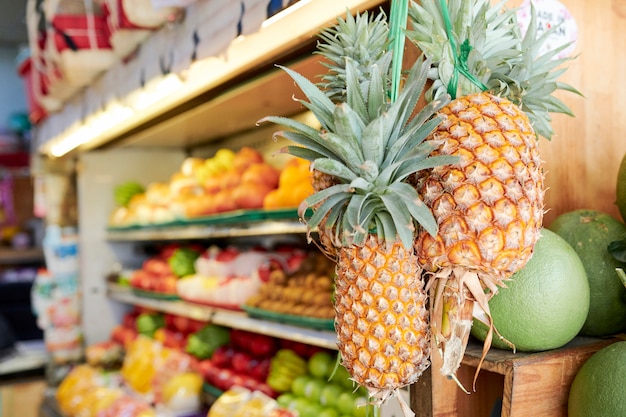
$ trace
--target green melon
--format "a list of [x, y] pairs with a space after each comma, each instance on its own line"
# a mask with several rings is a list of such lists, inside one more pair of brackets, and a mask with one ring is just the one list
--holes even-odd
[[618, 172], [616, 191], [616, 203], [618, 207], [621, 214], [622, 219], [626, 222], [626, 153], [621, 162]]
[[626, 341], [620, 341], [610, 345], [593, 354], [582, 366], [576, 375], [570, 389], [568, 403], [568, 417], [626, 417], [626, 367]]
[[[488, 302], [495, 327], [504, 338], [513, 343], [517, 351], [540, 351], [558, 348], [566, 344], [578, 334], [587, 317], [589, 305], [589, 286], [584, 267], [577, 254], [567, 242], [551, 231], [542, 229], [540, 238], [536, 244], [533, 255], [524, 268], [515, 273], [502, 289]], [[487, 333], [487, 326], [475, 319], [471, 333], [483, 342]], [[494, 336], [491, 346], [502, 349], [510, 349], [509, 345]]]
[[614, 269], [625, 266], [613, 258], [607, 250], [608, 245], [612, 242], [621, 239], [626, 233], [626, 226], [610, 215], [594, 210], [577, 210], [559, 215], [548, 227], [568, 242], [578, 254], [585, 267], [591, 291], [589, 315], [581, 331], [581, 335], [594, 336], [605, 336], [618, 333], [626, 330], [626, 290]]

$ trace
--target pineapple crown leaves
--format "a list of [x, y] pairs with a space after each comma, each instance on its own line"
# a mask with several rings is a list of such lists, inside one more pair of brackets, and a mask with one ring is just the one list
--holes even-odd
[[327, 59], [321, 63], [328, 68], [328, 72], [320, 77], [322, 81], [316, 85], [324, 90], [330, 99], [338, 102], [345, 101], [347, 93], [346, 82], [347, 75], [346, 60], [350, 60], [358, 64], [352, 68], [363, 89], [367, 91], [370, 79], [379, 79], [371, 72], [375, 69], [388, 73], [391, 63], [391, 55], [388, 51], [390, 42], [388, 37], [389, 27], [382, 12], [374, 16], [365, 12], [354, 16], [348, 13], [345, 20], [340, 18], [335, 26], [321, 31], [316, 53]]
[[[327, 233], [337, 246], [361, 244], [373, 228], [382, 240], [390, 241], [399, 238], [408, 249], [412, 246], [416, 224], [420, 225], [433, 235], [437, 233], [437, 224], [430, 210], [425, 206], [414, 188], [402, 181], [419, 170], [456, 162], [458, 158], [447, 156], [429, 156], [435, 145], [423, 140], [440, 124], [440, 119], [433, 115], [448, 102], [447, 98], [431, 102], [414, 116], [415, 104], [423, 91], [430, 66], [429, 60], [419, 58], [410, 71], [396, 101], [390, 102], [381, 88], [386, 82], [373, 80], [364, 95], [350, 59], [346, 61], [347, 101], [335, 104], [312, 82], [291, 70], [285, 68], [309, 100], [300, 100], [316, 116], [323, 129], [318, 130], [298, 121], [286, 117], [268, 116], [261, 120], [282, 125], [290, 129], [274, 133], [296, 143], [283, 149], [287, 153], [312, 161], [312, 168], [335, 177], [339, 183], [316, 193], [305, 200], [299, 209], [302, 216], [307, 207], [315, 207], [313, 215], [306, 220], [310, 230], [316, 230], [324, 222]], [[387, 75], [373, 71], [381, 79]]]
[[[571, 111], [562, 101], [551, 95], [559, 89], [581, 95], [578, 91], [568, 84], [557, 81], [565, 70], [562, 65], [573, 58], [555, 59], [556, 55], [570, 45], [564, 45], [540, 56], [540, 49], [555, 28], [539, 35], [535, 8], [531, 5], [531, 21], [525, 36], [521, 35], [514, 9], [505, 9], [504, 2], [491, 6], [488, 0], [424, 0], [419, 3], [412, 2], [409, 12], [411, 30], [407, 31], [407, 37], [419, 47], [433, 62], [434, 67], [429, 76], [433, 84], [426, 97], [432, 99], [449, 92], [451, 82], [457, 71], [456, 66], [462, 53], [467, 53], [462, 59], [467, 71], [481, 83], [460, 76], [455, 92], [457, 97], [485, 90], [508, 99], [519, 106], [529, 117], [537, 135], [550, 139], [553, 134], [550, 113], [562, 113], [572, 116]], [[450, 30], [446, 30], [446, 20], [449, 16]]]

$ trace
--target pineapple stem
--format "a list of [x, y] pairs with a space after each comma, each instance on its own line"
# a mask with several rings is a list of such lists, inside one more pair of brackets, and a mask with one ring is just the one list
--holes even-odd
[[459, 78], [459, 74], [461, 74], [471, 82], [484, 91], [489, 88], [472, 74], [469, 70], [467, 62], [470, 53], [473, 48], [467, 38], [458, 49], [453, 33], [452, 25], [446, 0], [440, 0], [440, 4], [445, 25], [447, 35], [452, 51], [452, 55], [454, 59], [454, 71], [446, 89], [452, 100], [456, 98], [457, 89]]
[[398, 98], [400, 86], [405, 41], [405, 37], [404, 33], [406, 26], [408, 15], [408, 0], [395, 0], [391, 2], [390, 21], [390, 26], [389, 37], [391, 42], [392, 56], [391, 98], [392, 103]]

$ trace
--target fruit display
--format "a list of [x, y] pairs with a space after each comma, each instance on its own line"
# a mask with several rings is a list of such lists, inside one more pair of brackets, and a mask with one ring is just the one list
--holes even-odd
[[271, 337], [252, 333], [240, 330], [232, 330], [229, 344], [219, 347], [209, 359], [202, 360], [198, 365], [200, 371], [208, 384], [222, 391], [226, 391], [235, 386], [243, 387], [252, 391], [259, 391], [271, 397], [276, 395], [275, 391], [269, 386], [267, 382], [271, 359], [278, 348], [278, 341]]
[[603, 348], [594, 354], [585, 362], [576, 375], [569, 391], [568, 410], [568, 417], [618, 417], [626, 415], [626, 386], [623, 382], [626, 377], [626, 341], [620, 341]]
[[177, 282], [177, 293], [184, 300], [197, 303], [231, 309], [239, 310], [241, 305], [250, 297], [257, 293], [262, 284], [266, 280], [270, 270], [280, 270], [288, 272], [298, 268], [304, 256], [301, 250], [291, 249], [267, 250], [263, 248], [240, 249], [233, 247], [220, 248], [216, 246], [211, 246], [202, 253], [195, 263], [195, 273], [184, 277]]
[[236, 152], [225, 148], [219, 149], [214, 156], [206, 159], [191, 157], [184, 160], [178, 172], [174, 173], [168, 182], [153, 182], [144, 187], [136, 181], [131, 181], [118, 185], [114, 191], [117, 206], [109, 218], [109, 226], [116, 227], [143, 226], [168, 223], [229, 212], [240, 209], [270, 209], [295, 207], [313, 191], [309, 180], [308, 161], [289, 160], [282, 171], [268, 163], [260, 152], [249, 147], [244, 146]]
[[181, 277], [195, 273], [195, 260], [200, 256], [201, 248], [197, 246], [187, 245], [179, 245], [171, 244], [160, 249], [157, 255], [152, 256], [144, 261], [141, 268], [136, 270], [132, 271], [129, 282], [131, 287], [138, 290], [167, 295], [176, 295], [177, 291], [177, 283]]
[[594, 336], [609, 336], [626, 330], [626, 290], [615, 268], [625, 268], [625, 264], [615, 259], [608, 251], [609, 244], [626, 236], [626, 225], [609, 215], [595, 210], [587, 210], [581, 209], [561, 214], [547, 227], [560, 236], [572, 246], [582, 261], [588, 278], [591, 291], [589, 314], [581, 331], [581, 335]]
[[[376, 402], [397, 394], [400, 388], [416, 381], [430, 363], [431, 334], [442, 360], [441, 374], [454, 379], [469, 339], [473, 312], [490, 328], [483, 349], [483, 361], [494, 332], [488, 301], [530, 259], [542, 225], [544, 208], [543, 173], [537, 138], [552, 136], [549, 112], [571, 114], [566, 105], [552, 95], [557, 89], [577, 93], [575, 88], [555, 80], [564, 72], [556, 69], [570, 58], [555, 58], [559, 48], [541, 55], [539, 47], [547, 38], [538, 34], [535, 11], [527, 32], [522, 36], [514, 11], [480, 0], [467, 3], [429, 1], [409, 3], [392, 2], [390, 14], [348, 16], [332, 28], [323, 30], [317, 51], [329, 61], [318, 85], [288, 68], [284, 68], [307, 98], [299, 101], [314, 114], [321, 128], [307, 125], [297, 120], [270, 116], [262, 119], [289, 128], [276, 134], [296, 143], [283, 151], [311, 161], [315, 193], [299, 207], [310, 232], [317, 232], [327, 253], [337, 256], [336, 299], [336, 324], [342, 361], [358, 385], [367, 387]], [[424, 53], [406, 71], [402, 67], [405, 35]], [[416, 107], [420, 98], [426, 98], [427, 106]], [[401, 404], [406, 415], [414, 415], [406, 404]], [[410, 30], [402, 32], [408, 13]], [[304, 217], [306, 207], [313, 213]], [[428, 80], [429, 90], [422, 92]]]
[[368, 396], [364, 388], [356, 389], [346, 369], [337, 363], [337, 355], [326, 351], [320, 351], [311, 356], [305, 364], [305, 371], [293, 379], [290, 389], [284, 391], [276, 400], [281, 407], [297, 412], [299, 416], [318, 416], [327, 417], [350, 416], [358, 417], [368, 415]]
[[291, 208], [296, 208], [306, 198], [312, 194], [313, 190], [311, 179], [310, 165], [309, 161], [298, 158], [293, 158], [285, 164], [280, 173], [279, 179], [278, 188], [269, 192], [264, 198], [263, 203], [263, 208], [268, 209]]
[[207, 417], [299, 417], [299, 416], [287, 410], [280, 408], [275, 400], [258, 391], [253, 392], [242, 387], [234, 387], [223, 393], [208, 412]]
[[[559, 348], [572, 340], [580, 331], [588, 316], [590, 294], [588, 278], [583, 264], [575, 250], [563, 239], [550, 230], [542, 229], [540, 238], [536, 244], [534, 254], [524, 268], [514, 274], [507, 283], [507, 287], [502, 289], [488, 302], [495, 328], [504, 339], [494, 337], [490, 345], [502, 349], [510, 349], [514, 348], [518, 351], [541, 351]], [[483, 342], [488, 332], [488, 327], [478, 320], [474, 320], [471, 333]]]
[[299, 267], [291, 273], [283, 269], [275, 269], [268, 275], [268, 281], [262, 284], [257, 293], [247, 299], [245, 303], [246, 306], [253, 307], [284, 314], [325, 319], [333, 319], [335, 314], [332, 301], [333, 295], [333, 281], [335, 264], [322, 254], [318, 252], [310, 252]]
[[124, 415], [131, 417], [156, 417], [157, 413], [147, 401], [135, 397], [131, 394], [123, 390], [120, 379], [88, 365], [78, 365], [71, 370], [58, 387], [55, 395], [59, 408], [66, 417], [103, 417]]
[[267, 383], [276, 393], [283, 393], [289, 391], [295, 379], [302, 375], [307, 373], [307, 364], [306, 360], [290, 349], [280, 349], [271, 360], [269, 373], [267, 377]]

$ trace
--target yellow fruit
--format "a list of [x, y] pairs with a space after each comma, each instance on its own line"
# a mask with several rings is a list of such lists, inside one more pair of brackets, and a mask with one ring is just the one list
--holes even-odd
[[167, 404], [171, 402], [175, 397], [198, 397], [201, 391], [203, 380], [199, 374], [192, 372], [186, 372], [184, 373], [178, 374], [167, 380], [162, 393], [164, 401]]
[[[526, 266], [512, 276], [506, 287], [501, 289], [489, 302], [489, 306], [495, 327], [501, 335], [514, 345], [517, 351], [540, 351], [558, 348], [566, 344], [577, 335], [585, 322], [589, 308], [589, 286], [584, 266], [574, 249], [563, 239], [549, 230], [542, 229], [541, 236], [536, 245], [534, 254]], [[488, 331], [487, 326], [475, 319], [471, 334], [483, 341]], [[502, 349], [511, 349], [507, 343], [495, 337], [492, 342], [492, 346]]]
[[426, 295], [418, 273], [417, 259], [411, 251], [405, 249], [401, 243], [381, 244], [375, 236], [370, 235], [363, 246], [351, 246], [338, 249], [336, 288], [336, 328], [338, 335], [338, 345], [342, 355], [342, 363], [358, 384], [373, 389], [390, 392], [416, 381], [429, 364], [430, 342], [426, 304]]

